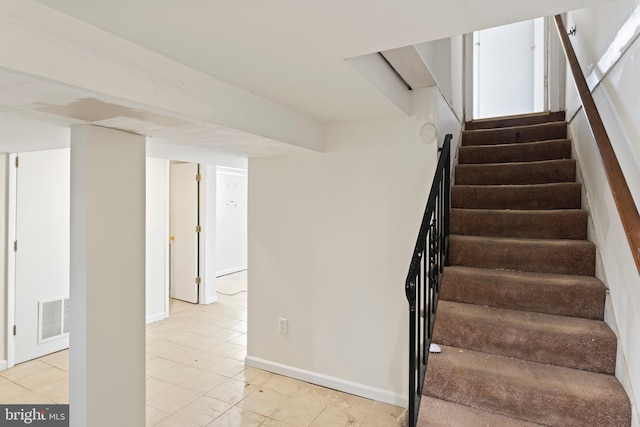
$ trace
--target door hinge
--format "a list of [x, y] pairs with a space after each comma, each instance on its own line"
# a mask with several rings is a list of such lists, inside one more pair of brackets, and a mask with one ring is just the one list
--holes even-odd
[[19, 166], [19, 158], [20, 157], [16, 156], [15, 161], [15, 167], [18, 168]]
[[18, 243], [16, 239], [14, 242], [14, 252], [17, 252], [18, 248]]
[[201, 174], [197, 174], [196, 177], [196, 181], [199, 182], [202, 180], [202, 176]]
[[200, 285], [201, 283], [201, 278], [202, 277], [198, 276], [195, 281], [196, 281], [196, 284]]
[[16, 336], [17, 334], [17, 328], [15, 324], [13, 327], [13, 335]]
[[196, 233], [200, 233], [202, 231], [202, 227], [199, 225], [197, 225], [196, 228]]

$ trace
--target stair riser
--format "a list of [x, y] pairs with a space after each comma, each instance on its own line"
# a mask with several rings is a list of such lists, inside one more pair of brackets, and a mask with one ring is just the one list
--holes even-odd
[[474, 164], [497, 163], [537, 161], [560, 159], [570, 159], [572, 155], [571, 150], [571, 140], [554, 140], [527, 144], [517, 144], [497, 146], [472, 146], [459, 148], [458, 158], [459, 164]]
[[575, 182], [576, 176], [576, 165], [575, 160], [570, 159], [547, 162], [543, 162], [475, 165], [457, 165], [455, 172], [455, 183], [459, 185], [513, 185], [536, 184], [559, 182]]
[[578, 240], [587, 238], [587, 230], [588, 212], [576, 209], [557, 211], [513, 211], [470, 209], [452, 209], [450, 217], [450, 233], [458, 235], [469, 235], [493, 237], [508, 237], [546, 239], [574, 239]]
[[566, 240], [558, 241], [549, 241], [539, 240], [531, 241], [507, 240], [497, 242], [491, 239], [478, 239], [468, 240], [460, 236], [451, 236], [449, 243], [449, 260], [452, 265], [458, 265], [481, 268], [577, 275], [591, 276], [595, 275], [595, 246], [591, 242]]
[[501, 209], [524, 210], [576, 209], [581, 208], [581, 185], [576, 183], [565, 183], [530, 186], [466, 186], [456, 185], [451, 188], [451, 208], [479, 209]]
[[488, 129], [508, 127], [532, 125], [553, 122], [565, 122], [565, 112], [552, 112], [554, 113], [545, 114], [496, 119], [492, 120], [484, 120], [468, 122], [465, 125], [465, 130], [469, 130]]
[[567, 137], [567, 126], [565, 122], [557, 122], [538, 125], [519, 127], [503, 128], [480, 130], [463, 131], [462, 145], [465, 146], [504, 144], [538, 141], [557, 139], [563, 139]]
[[[602, 396], [597, 389], [591, 394], [577, 399], [570, 394], [545, 387], [540, 387], [536, 384], [522, 383], [506, 376], [488, 375], [482, 372], [478, 373], [471, 367], [449, 366], [442, 357], [430, 357], [423, 394], [429, 396], [488, 411], [549, 426], [568, 427], [602, 426], [611, 427], [626, 427], [630, 425], [631, 411], [629, 403], [620, 397], [610, 395]], [[616, 382], [615, 377], [610, 377], [612, 382]]]
[[[541, 317], [555, 320], [553, 316], [492, 308], [488, 308], [443, 301], [439, 305], [433, 340], [439, 344], [536, 362], [613, 375], [615, 371], [616, 353], [616, 336], [601, 322], [572, 318], [567, 318], [570, 322], [564, 322], [562, 328], [554, 328], [551, 322], [546, 323], [536, 320]], [[472, 307], [471, 313], [457, 308]], [[517, 315], [510, 317], [513, 312]]]
[[596, 285], [593, 279], [586, 278], [581, 282], [578, 276], [570, 281], [561, 282], [531, 278], [509, 272], [494, 272], [497, 274], [481, 274], [474, 270], [467, 272], [451, 267], [445, 269], [440, 298], [444, 300], [501, 308], [597, 320], [603, 320], [604, 316], [605, 292], [605, 287], [600, 283]]

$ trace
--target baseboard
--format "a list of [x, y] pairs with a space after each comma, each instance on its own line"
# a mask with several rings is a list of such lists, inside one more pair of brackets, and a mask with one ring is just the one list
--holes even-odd
[[8, 361], [6, 360], [0, 360], [0, 371], [6, 370], [8, 367]]
[[224, 276], [227, 275], [247, 270], [247, 265], [243, 265], [243, 266], [234, 267], [232, 268], [219, 271], [216, 272], [216, 277]]
[[203, 304], [207, 305], [208, 304], [214, 303], [218, 301], [218, 296], [214, 294], [215, 295], [208, 297], [210, 298], [206, 298]]
[[153, 314], [146, 317], [146, 324], [154, 323], [155, 322], [166, 319], [168, 316], [166, 313], [162, 312], [154, 314]]
[[[627, 362], [622, 345], [618, 345], [616, 355], [615, 375], [627, 394], [630, 400], [632, 408], [632, 427], [640, 427], [640, 414], [638, 406], [636, 403], [635, 394]], [[604, 321], [608, 325], [618, 338], [620, 343], [620, 337], [614, 312], [613, 305], [609, 291], [607, 290], [605, 305]]]
[[251, 356], [247, 356], [245, 360], [245, 365], [271, 372], [332, 389], [390, 404], [402, 407], [407, 407], [408, 403], [408, 397], [394, 392], [354, 382], [339, 378], [329, 376], [315, 372], [309, 371]]

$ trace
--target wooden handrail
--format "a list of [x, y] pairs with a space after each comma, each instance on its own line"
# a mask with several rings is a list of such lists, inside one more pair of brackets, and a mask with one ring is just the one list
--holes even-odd
[[598, 110], [580, 67], [577, 57], [569, 39], [565, 26], [560, 15], [556, 15], [554, 18], [563, 48], [569, 64], [585, 114], [595, 140], [613, 197], [639, 273], [640, 273], [640, 215], [612, 146]]

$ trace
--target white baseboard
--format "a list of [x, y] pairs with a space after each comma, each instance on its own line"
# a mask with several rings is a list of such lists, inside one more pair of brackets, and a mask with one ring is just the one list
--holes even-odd
[[250, 356], [247, 356], [245, 360], [246, 365], [314, 384], [359, 396], [390, 404], [406, 408], [408, 404], [408, 397], [394, 392], [362, 384], [339, 378], [329, 376], [315, 372], [309, 371], [286, 365]]
[[235, 273], [242, 271], [247, 270], [247, 265], [242, 265], [244, 266], [240, 266], [216, 272], [216, 277], [218, 277]]
[[168, 316], [165, 312], [161, 312], [159, 313], [153, 314], [146, 317], [146, 324], [154, 323], [155, 322], [166, 319]]
[[6, 360], [0, 360], [0, 371], [6, 370], [8, 367], [8, 361]]
[[207, 298], [205, 300], [203, 304], [207, 305], [208, 304], [214, 303], [218, 301], [218, 296], [214, 294], [214, 295]]

